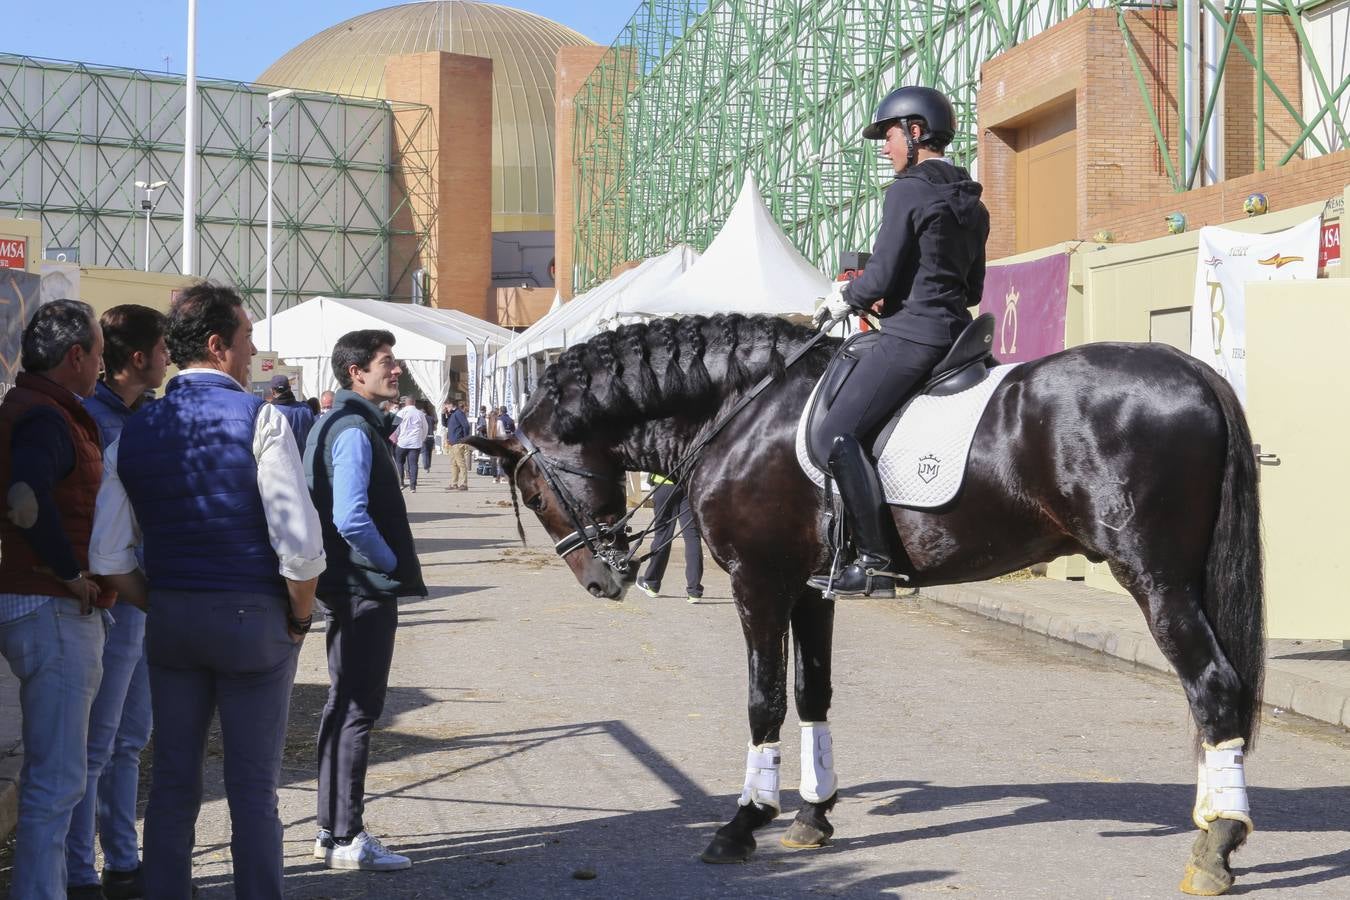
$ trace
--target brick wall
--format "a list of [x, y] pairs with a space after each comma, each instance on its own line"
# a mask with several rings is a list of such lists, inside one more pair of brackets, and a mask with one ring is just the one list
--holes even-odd
[[596, 46], [564, 46], [559, 48], [557, 61], [555, 121], [556, 125], [554, 187], [555, 257], [556, 263], [555, 285], [565, 300], [573, 298], [572, 272], [575, 213], [573, 153], [575, 114], [575, 94], [606, 53], [608, 48]]
[[429, 142], [434, 148], [434, 167], [429, 196], [436, 213], [431, 241], [423, 259], [431, 281], [431, 301], [438, 307], [456, 309], [490, 321], [495, 315], [495, 308], [489, 308], [491, 280], [491, 189], [492, 61], [487, 58], [440, 52], [396, 55], [386, 63], [385, 82], [388, 99], [419, 103], [432, 108]]
[[[1178, 136], [1176, 21], [1172, 9], [1128, 10], [1123, 18], [1149, 92], [1147, 100], [1141, 91], [1114, 10], [1085, 10], [983, 65], [979, 92], [980, 174], [991, 216], [990, 259], [1016, 252], [1016, 160], [1018, 131], [1039, 114], [1071, 93], [1077, 116], [1077, 145], [1075, 233], [1085, 239], [1105, 226], [1122, 241], [1143, 230], [1148, 238], [1162, 234], [1161, 214], [1184, 206], [1181, 196], [1173, 192], [1149, 114], [1150, 104], [1174, 157]], [[1253, 68], [1234, 46], [1225, 66], [1225, 175], [1231, 180], [1256, 172], [1255, 110], [1258, 86]], [[1267, 16], [1264, 29], [1266, 71], [1296, 109], [1301, 103], [1300, 59], [1295, 32], [1283, 17]], [[1294, 120], [1269, 87], [1265, 88], [1265, 155], [1270, 170], [1298, 136]], [[1254, 18], [1246, 16], [1236, 31], [1249, 48], [1254, 48]], [[1205, 202], [1217, 203], [1231, 220], [1231, 201], [1207, 200], [1195, 206], [1202, 219], [1209, 214]], [[1238, 216], [1242, 200], [1253, 188], [1228, 186], [1227, 193], [1237, 193]], [[1137, 221], [1120, 210], [1141, 209]], [[1144, 221], [1156, 212], [1156, 222]]]
[[1330, 155], [1306, 160], [1297, 159], [1284, 166], [1238, 178], [1230, 178], [1216, 185], [1200, 188], [1181, 194], [1171, 194], [1153, 198], [1125, 209], [1106, 211], [1088, 221], [1089, 234], [1101, 229], [1111, 230], [1117, 242], [1132, 242], [1164, 236], [1167, 232], [1162, 218], [1169, 212], [1180, 211], [1186, 215], [1188, 230], [1243, 218], [1242, 203], [1250, 193], [1259, 192], [1266, 194], [1272, 210], [1286, 209], [1339, 196], [1350, 181], [1350, 150], [1343, 150]]

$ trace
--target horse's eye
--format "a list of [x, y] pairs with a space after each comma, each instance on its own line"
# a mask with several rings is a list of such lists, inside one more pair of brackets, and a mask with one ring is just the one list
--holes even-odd
[[544, 501], [541, 494], [537, 494], [524, 501], [527, 507], [537, 512], [541, 512], [544, 507]]

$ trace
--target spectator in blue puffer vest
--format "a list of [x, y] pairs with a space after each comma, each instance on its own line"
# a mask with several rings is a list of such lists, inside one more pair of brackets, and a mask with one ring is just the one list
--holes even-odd
[[317, 578], [325, 566], [321, 526], [308, 492], [294, 434], [281, 411], [245, 390], [253, 349], [251, 324], [238, 294], [229, 287], [200, 282], [187, 289], [171, 306], [167, 331], [168, 352], [182, 371], [169, 382], [164, 397], [135, 413], [105, 455], [107, 473], [99, 492], [90, 567], [113, 576], [137, 572], [135, 526], [142, 531], [151, 612], [147, 616], [147, 645], [154, 728], [153, 776], [145, 818], [143, 870], [147, 897], [190, 897], [195, 823], [200, 811], [203, 757], [213, 713], [219, 716], [227, 798], [231, 814], [234, 894], [252, 900], [280, 900], [283, 896], [283, 847], [277, 793], [291, 692], [300, 643], [311, 624]]
[[287, 375], [279, 374], [273, 376], [270, 383], [271, 393], [271, 402], [286, 418], [296, 439], [299, 451], [303, 454], [309, 432], [313, 425], [316, 417], [313, 411], [307, 403], [296, 399]]

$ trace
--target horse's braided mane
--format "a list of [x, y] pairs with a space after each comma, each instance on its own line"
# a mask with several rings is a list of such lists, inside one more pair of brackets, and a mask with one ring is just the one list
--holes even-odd
[[[605, 332], [567, 350], [545, 372], [539, 384], [540, 395], [551, 401], [552, 429], [563, 442], [578, 442], [598, 430], [621, 430], [641, 422], [708, 407], [726, 395], [746, 390], [767, 374], [783, 377], [785, 357], [814, 334], [813, 330], [775, 317], [730, 314], [654, 320]], [[715, 386], [706, 362], [713, 362], [720, 384]]]

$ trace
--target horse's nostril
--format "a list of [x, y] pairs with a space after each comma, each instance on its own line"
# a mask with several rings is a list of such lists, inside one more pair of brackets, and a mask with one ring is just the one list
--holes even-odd
[[587, 589], [592, 596], [598, 598], [603, 597], [603, 591], [601, 586], [593, 582], [587, 586]]

